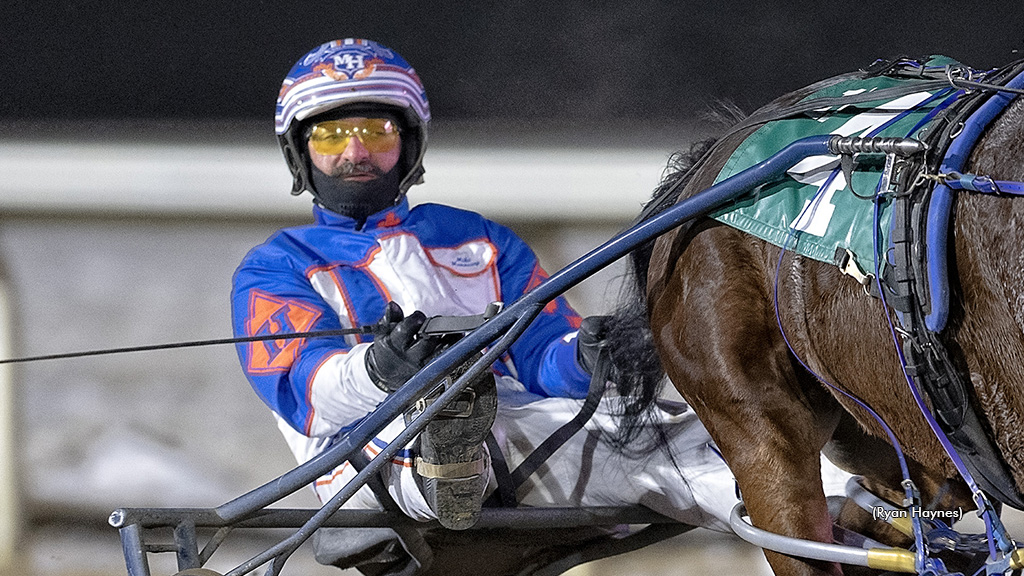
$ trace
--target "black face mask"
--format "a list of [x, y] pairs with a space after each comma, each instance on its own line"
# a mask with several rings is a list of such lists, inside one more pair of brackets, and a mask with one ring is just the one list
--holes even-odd
[[397, 166], [372, 180], [361, 182], [349, 182], [341, 178], [328, 176], [315, 167], [310, 170], [317, 200], [322, 206], [334, 212], [358, 220], [360, 228], [368, 216], [393, 206], [399, 195], [400, 171]]

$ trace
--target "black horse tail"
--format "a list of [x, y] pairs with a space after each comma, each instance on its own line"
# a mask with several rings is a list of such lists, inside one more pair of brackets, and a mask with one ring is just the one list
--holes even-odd
[[[639, 452], [648, 451], [653, 446], [664, 446], [666, 438], [660, 427], [652, 425], [653, 408], [662, 391], [666, 381], [665, 374], [655, 349], [653, 334], [649, 324], [646, 295], [647, 272], [654, 245], [652, 241], [638, 247], [629, 254], [628, 277], [622, 287], [617, 308], [608, 324], [607, 338], [609, 345], [613, 377], [619, 395], [623, 397], [617, 435], [611, 440], [619, 448]], [[693, 144], [688, 151], [678, 151], [671, 156], [661, 182], [637, 222], [649, 218], [673, 205], [698, 164], [711, 148], [715, 140], [709, 139]]]

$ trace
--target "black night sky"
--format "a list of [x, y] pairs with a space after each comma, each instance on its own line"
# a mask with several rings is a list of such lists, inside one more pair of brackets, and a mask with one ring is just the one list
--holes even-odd
[[435, 118], [462, 120], [561, 120], [596, 125], [609, 118], [667, 120], [690, 118], [717, 98], [728, 97], [748, 112], [777, 95], [826, 76], [859, 68], [884, 55], [943, 53], [978, 68], [993, 67], [1024, 56], [1024, 3], [939, 2], [770, 0], [733, 2], [604, 1], [580, 0], [541, 2], [397, 1], [355, 2], [241, 1], [5, 0], [0, 8], [0, 78], [5, 91], [0, 101], [0, 121], [34, 119], [244, 119], [271, 122], [279, 83], [295, 59], [320, 42], [350, 36], [373, 38], [395, 49], [413, 64], [426, 84]]

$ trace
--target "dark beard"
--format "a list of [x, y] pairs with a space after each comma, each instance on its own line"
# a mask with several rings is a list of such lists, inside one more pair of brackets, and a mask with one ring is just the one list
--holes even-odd
[[[399, 195], [399, 171], [396, 167], [385, 174], [373, 165], [345, 163], [338, 171], [338, 177], [328, 176], [315, 167], [311, 167], [311, 175], [318, 202], [327, 209], [358, 221], [360, 228], [368, 216], [393, 206]], [[363, 182], [344, 181], [343, 176], [359, 173], [373, 173], [377, 178]]]

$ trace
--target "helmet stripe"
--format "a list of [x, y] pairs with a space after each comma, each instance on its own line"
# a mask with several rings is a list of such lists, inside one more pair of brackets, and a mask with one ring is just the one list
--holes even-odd
[[278, 113], [276, 120], [277, 133], [283, 134], [296, 117], [306, 118], [351, 102], [378, 102], [391, 104], [404, 108], [411, 107], [424, 124], [430, 120], [430, 113], [419, 87], [409, 82], [362, 81], [342, 84], [331, 82], [325, 87], [313, 86], [299, 90], [283, 101], [284, 108]]

